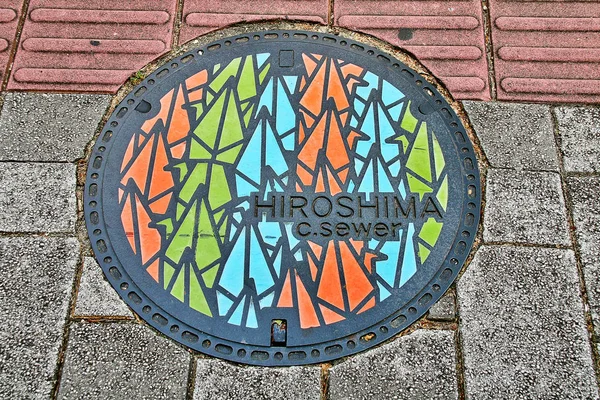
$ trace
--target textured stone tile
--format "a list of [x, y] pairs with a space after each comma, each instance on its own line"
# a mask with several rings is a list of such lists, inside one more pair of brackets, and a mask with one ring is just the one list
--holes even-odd
[[486, 202], [484, 217], [484, 241], [517, 242], [521, 243], [570, 245], [566, 216], [566, 210], [559, 175], [555, 173], [489, 169], [487, 179]]
[[0, 269], [2, 276], [0, 283], [0, 313], [3, 319], [0, 328], [0, 399], [46, 399], [50, 398], [59, 349], [62, 343], [64, 323], [67, 316], [72, 286], [78, 258], [79, 246], [75, 239], [31, 237], [0, 238]]
[[564, 167], [567, 172], [600, 172], [600, 109], [596, 108], [566, 107], [560, 107], [555, 110], [561, 142], [562, 151], [564, 156]]
[[93, 324], [88, 323], [79, 323], [71, 326], [58, 397], [60, 399], [185, 399], [189, 365], [189, 354], [172, 341], [159, 336], [149, 327], [132, 323]]
[[86, 257], [84, 260], [83, 270], [79, 287], [75, 310], [75, 316], [127, 316], [131, 318], [132, 314], [124, 302], [118, 295], [105, 278], [101, 269], [94, 258]]
[[595, 327], [596, 334], [600, 334], [600, 201], [600, 177], [587, 177], [583, 178], [571, 178], [567, 179], [573, 210], [573, 215], [577, 240], [579, 247], [584, 276], [587, 292]]
[[552, 120], [549, 106], [528, 104], [516, 104], [492, 102], [463, 102], [464, 106], [490, 163], [492, 167], [537, 170], [551, 170], [558, 171], [558, 164]]
[[445, 294], [429, 309], [428, 313], [427, 318], [433, 320], [449, 321], [454, 319], [456, 315], [456, 300], [454, 290], [450, 290]]
[[194, 393], [194, 400], [265, 399], [277, 399], [282, 398], [304, 400], [320, 400], [320, 383], [321, 370], [318, 366], [302, 367], [269, 368], [259, 367], [240, 367], [215, 359], [198, 359]]
[[456, 377], [455, 352], [453, 332], [437, 330], [418, 330], [413, 333], [399, 338], [388, 344], [352, 357], [330, 369], [329, 392], [331, 400], [370, 399], [454, 399], [458, 398]]
[[10, 232], [73, 232], [76, 218], [76, 169], [74, 165], [63, 164], [5, 163], [0, 162], [0, 214], [0, 230]]
[[466, 393], [468, 399], [588, 399], [597, 398], [598, 392], [580, 293], [578, 275], [573, 251], [568, 250], [495, 246], [482, 248], [457, 284], [460, 314], [460, 320], [465, 368]]
[[0, 117], [0, 160], [17, 161], [72, 161], [82, 157], [86, 144], [91, 140], [98, 125], [110, 101], [110, 97], [101, 95], [66, 94], [12, 93], [7, 93]]

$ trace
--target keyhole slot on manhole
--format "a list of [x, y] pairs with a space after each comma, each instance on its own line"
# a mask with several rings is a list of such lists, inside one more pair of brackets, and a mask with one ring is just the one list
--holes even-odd
[[151, 111], [152, 105], [148, 102], [144, 100], [143, 100], [136, 106], [135, 110], [141, 113], [147, 113]]
[[271, 329], [271, 346], [286, 346], [287, 342], [287, 320], [276, 320], [272, 320]]

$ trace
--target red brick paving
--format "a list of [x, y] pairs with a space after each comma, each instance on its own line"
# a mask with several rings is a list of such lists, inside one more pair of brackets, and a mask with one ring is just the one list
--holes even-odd
[[19, 18], [23, 3], [23, 0], [4, 0], [0, 5], [0, 83], [3, 79], [4, 75], [10, 56], [10, 53], [15, 37], [18, 24]]
[[499, 0], [491, 0], [492, 40], [494, 44], [495, 68], [499, 99], [510, 100], [567, 102], [600, 102], [600, 4], [596, 2], [553, 1], [549, 2], [519, 2]]
[[125, 8], [121, 2], [109, 2], [94, 0], [31, 0], [8, 88], [24, 90], [114, 92], [125, 82], [130, 75], [160, 55], [170, 50], [176, 0], [128, 0]]
[[484, 27], [480, 0], [448, 1], [399, 1], [335, 0], [334, 24], [371, 34], [407, 50], [413, 54], [439, 78], [443, 81], [455, 97], [462, 99], [490, 99], [488, 83], [488, 68], [485, 50]]
[[228, 0], [187, 0], [184, 2], [183, 21], [180, 36], [180, 43], [186, 42], [204, 33], [235, 23], [243, 21], [252, 21], [278, 18], [309, 21], [324, 24], [328, 23], [329, 0], [282, 0], [278, 1], [264, 0], [257, 0], [245, 2], [240, 2]]
[[[489, 100], [490, 96], [482, 7], [479, 0], [336, 0], [333, 16], [329, 16], [329, 0], [294, 0], [239, 2], [227, 0], [185, 0], [183, 9], [179, 43], [184, 43], [198, 36], [237, 22], [285, 18], [337, 25], [372, 34], [411, 52], [442, 80], [456, 98]], [[170, 50], [177, 0], [130, 0], [125, 4], [92, 0], [31, 0], [7, 88], [16, 90], [114, 92], [136, 71], [154, 59]], [[503, 100], [592, 103], [600, 101], [600, 3], [596, 1], [547, 0], [539, 1], [489, 0], [497, 98]], [[0, 78], [9, 61], [23, 0], [4, 0], [0, 6]]]

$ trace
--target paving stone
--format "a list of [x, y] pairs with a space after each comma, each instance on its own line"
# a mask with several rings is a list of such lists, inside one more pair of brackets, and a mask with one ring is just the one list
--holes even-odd
[[229, 25], [241, 22], [274, 19], [283, 19], [307, 21], [323, 24], [327, 24], [329, 4], [328, 0], [280, 0], [276, 1], [264, 0], [254, 0], [250, 2], [235, 2], [228, 0], [186, 0], [184, 3], [182, 23], [180, 35], [180, 43], [183, 43], [208, 32]]
[[557, 244], [567, 246], [571, 245], [566, 218], [566, 211], [559, 174], [547, 172], [535, 172], [489, 169], [487, 177], [486, 203], [484, 215], [484, 240], [488, 242], [512, 242], [536, 244]]
[[3, 0], [0, 9], [0, 80], [2, 80], [10, 57], [10, 53], [14, 43], [14, 40], [23, 3], [23, 0]]
[[67, 316], [79, 250], [78, 242], [74, 239], [32, 237], [2, 237], [0, 241], [0, 267], [2, 275], [0, 282], [0, 312], [2, 319], [0, 326], [0, 399], [50, 399], [59, 351], [62, 343], [64, 324]]
[[428, 313], [427, 318], [433, 320], [448, 321], [453, 320], [456, 316], [456, 300], [454, 291], [452, 289], [447, 292], [429, 309]]
[[130, 0], [126, 2], [93, 0], [30, 0], [18, 50], [15, 57], [9, 88], [20, 90], [115, 92], [134, 72], [170, 50], [175, 12], [177, 0]]
[[52, 164], [20, 163], [0, 162], [0, 209], [4, 212], [0, 213], [0, 231], [13, 232], [73, 232], [76, 218], [76, 167], [71, 164]]
[[221, 399], [226, 400], [235, 399], [240, 400], [249, 399], [277, 399], [282, 398], [304, 400], [320, 400], [321, 376], [321, 370], [318, 366], [302, 367], [269, 368], [259, 367], [240, 367], [215, 359], [198, 359], [193, 400], [216, 400]]
[[586, 177], [568, 178], [567, 182], [569, 188], [572, 206], [576, 237], [578, 242], [586, 287], [596, 333], [600, 336], [600, 204], [598, 200], [600, 196], [600, 177]]
[[78, 323], [71, 326], [58, 397], [60, 399], [185, 399], [189, 366], [189, 354], [173, 342], [157, 335], [149, 327], [132, 323], [93, 324], [89, 323]]
[[75, 310], [75, 316], [121, 316], [132, 317], [130, 310], [107, 281], [100, 267], [94, 258], [89, 257], [85, 257]]
[[546, 0], [520, 1], [490, 0], [489, 5], [491, 24], [491, 34], [494, 46], [494, 63], [499, 99], [580, 103], [584, 102], [597, 103], [600, 92], [600, 37], [597, 33], [597, 18], [600, 14], [600, 3], [593, 1]]
[[329, 394], [331, 400], [370, 399], [458, 399], [453, 332], [437, 330], [418, 330], [410, 334], [399, 338], [388, 344], [352, 357], [330, 369]]
[[488, 247], [484, 246], [458, 282], [458, 293], [465, 373], [466, 397], [470, 399], [598, 399], [598, 392], [580, 293], [579, 282], [574, 253], [568, 250], [498, 246]]
[[488, 159], [492, 167], [503, 168], [511, 168], [531, 170], [547, 170], [558, 171], [558, 164], [553, 125], [549, 106], [542, 105], [489, 102], [463, 102], [465, 108]]
[[110, 101], [110, 97], [101, 95], [58, 94], [16, 93], [7, 93], [0, 117], [0, 160], [18, 161], [73, 161], [84, 156], [83, 152], [87, 143], [91, 140], [98, 125]]
[[439, 78], [456, 98], [490, 100], [483, 17], [480, 0], [437, 0], [421, 1], [399, 0], [335, 0], [334, 5], [334, 24], [351, 29], [367, 33], [389, 42], [411, 53], [423, 63], [433, 74]]
[[555, 114], [557, 119], [559, 132], [561, 139], [561, 146], [564, 158], [564, 165], [566, 172], [600, 172], [600, 109], [596, 108], [566, 107], [560, 107], [555, 109]]

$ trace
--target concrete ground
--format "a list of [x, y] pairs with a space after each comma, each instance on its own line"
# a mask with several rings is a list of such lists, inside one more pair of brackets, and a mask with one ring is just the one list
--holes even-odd
[[[176, 0], [131, 1], [127, 9], [97, 1], [9, 0], [0, 4], [0, 60], [3, 68], [0, 119], [0, 310], [0, 399], [267, 399], [284, 397], [292, 399], [597, 399], [600, 320], [600, 64], [597, 21], [600, 16], [599, 4], [561, 1], [528, 3], [500, 1], [384, 1], [320, 0], [238, 3], [228, 1]], [[485, 185], [481, 243], [461, 278], [415, 328], [372, 350], [330, 364], [287, 368], [261, 368], [236, 365], [193, 353], [157, 333], [136, 318], [105, 281], [87, 243], [80, 198], [87, 147], [98, 130], [118, 88], [139, 68], [201, 34], [241, 20], [263, 19], [265, 14], [338, 26], [371, 33], [415, 54], [464, 105], [485, 157], [481, 162]]]

